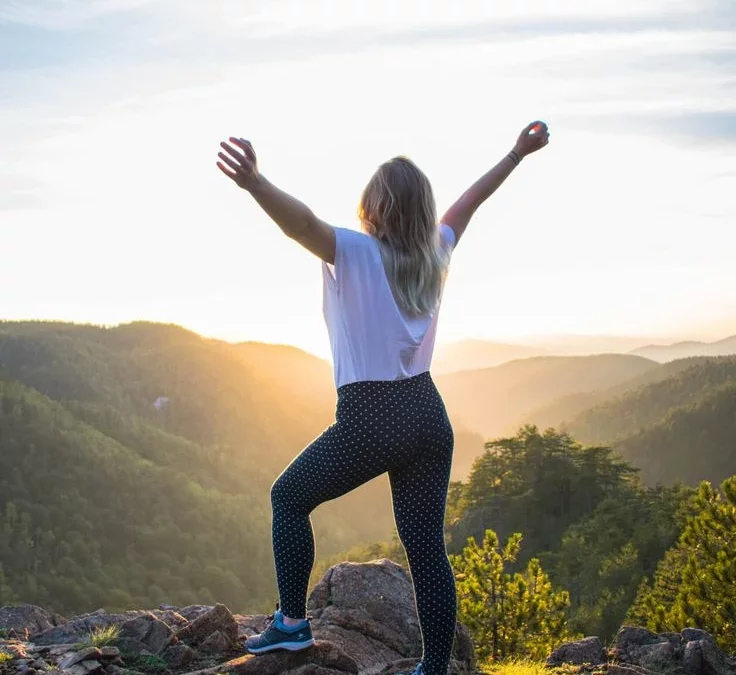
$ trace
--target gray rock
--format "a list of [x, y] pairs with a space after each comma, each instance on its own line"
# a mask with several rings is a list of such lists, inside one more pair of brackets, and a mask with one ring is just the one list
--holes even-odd
[[628, 626], [624, 626], [617, 632], [614, 649], [614, 657], [621, 662], [630, 663], [638, 663], [640, 658], [642, 647], [658, 643], [669, 643], [669, 640], [645, 628]]
[[86, 660], [80, 663], [86, 669], [87, 673], [93, 673], [98, 671], [102, 669], [102, 665], [99, 661], [95, 660]]
[[550, 667], [555, 666], [559, 666], [565, 663], [580, 665], [587, 664], [594, 665], [598, 665], [605, 662], [606, 658], [603, 644], [599, 637], [595, 636], [591, 636], [578, 640], [565, 643], [552, 652], [552, 654], [547, 658], [546, 665]]
[[676, 649], [680, 648], [683, 642], [682, 637], [680, 633], [672, 632], [664, 632], [660, 633], [660, 637], [667, 639], [673, 646]]
[[676, 650], [671, 642], [668, 640], [663, 642], [640, 646], [638, 653], [638, 664], [646, 668], [661, 671], [666, 671], [672, 669], [675, 665]]
[[195, 657], [195, 652], [187, 645], [181, 642], [170, 646], [163, 652], [162, 657], [166, 662], [169, 668], [176, 669], [182, 668], [192, 662]]
[[[238, 626], [232, 614], [224, 604], [217, 604], [209, 611], [198, 616], [194, 621], [177, 631], [176, 637], [190, 645], [202, 645], [214, 633], [219, 632], [223, 638], [217, 637], [212, 639], [219, 644], [223, 642], [224, 646], [219, 651], [236, 647], [238, 643]], [[211, 642], [210, 646], [215, 647], [216, 642]]]
[[10, 636], [24, 637], [26, 634], [30, 635], [64, 623], [64, 618], [35, 605], [28, 604], [26, 605], [0, 607], [0, 630], [6, 630]]
[[701, 641], [706, 640], [711, 642], [715, 642], [709, 633], [704, 630], [699, 629], [695, 628], [685, 628], [680, 634], [683, 642], [686, 643], [692, 641]]
[[156, 618], [151, 612], [122, 623], [118, 637], [114, 642], [123, 654], [141, 654], [145, 652], [155, 655], [160, 654], [170, 643], [173, 637], [173, 631], [167, 624]]
[[69, 669], [63, 669], [62, 672], [65, 675], [87, 675], [87, 668], [80, 663], [72, 665]]
[[32, 664], [32, 667], [38, 670], [46, 670], [49, 668], [49, 664], [42, 658], [37, 658], [39, 659], [34, 660]]
[[198, 646], [199, 651], [211, 654], [226, 652], [234, 647], [233, 642], [229, 639], [219, 630], [215, 630], [203, 641]]
[[107, 645], [100, 648], [100, 658], [104, 660], [111, 660], [116, 658], [120, 656], [120, 651], [116, 646]]
[[206, 605], [190, 605], [178, 610], [178, 614], [184, 617], [187, 621], [191, 622], [195, 620], [200, 616], [212, 610], [214, 606]]
[[733, 675], [736, 671], [732, 666], [726, 654], [716, 646], [715, 641], [708, 635], [709, 639], [704, 639], [700, 640], [702, 659], [702, 672], [706, 675]]
[[66, 656], [59, 661], [58, 666], [60, 669], [65, 670], [69, 669], [74, 665], [88, 659], [93, 659], [95, 660], [101, 658], [101, 651], [96, 647], [88, 647]]
[[700, 675], [703, 662], [703, 657], [701, 647], [701, 641], [696, 640], [687, 642], [682, 653], [682, 665], [688, 672]]

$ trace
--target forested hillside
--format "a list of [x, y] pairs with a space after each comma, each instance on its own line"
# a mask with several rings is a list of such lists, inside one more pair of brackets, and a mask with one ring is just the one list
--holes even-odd
[[[300, 363], [308, 375], [321, 370], [330, 379], [329, 365], [286, 346], [283, 365], [293, 376], [275, 380], [267, 374], [282, 347], [234, 345], [207, 340], [175, 326], [136, 324], [111, 329], [57, 324], [0, 324], [0, 429], [3, 548], [0, 554], [5, 579], [15, 595], [65, 612], [87, 610], [91, 605], [116, 608], [227, 599], [232, 606], [272, 606], [275, 591], [270, 546], [270, 485], [288, 461], [332, 420], [335, 402], [311, 395], [312, 379], [297, 376]], [[319, 552], [326, 555], [358, 542], [385, 537], [391, 530], [391, 507], [385, 480], [372, 482], [336, 503], [322, 505], [314, 514]]]
[[566, 395], [602, 390], [644, 374], [658, 367], [655, 362], [640, 357], [625, 355], [608, 354], [604, 355], [577, 357], [539, 357], [512, 361], [493, 368], [455, 373], [436, 377], [437, 383], [453, 420], [467, 428], [488, 437], [512, 433], [529, 413]]
[[586, 411], [562, 426], [582, 442], [612, 444], [618, 452], [640, 470], [645, 482], [669, 484], [679, 480], [693, 485], [704, 479], [717, 484], [736, 472], [736, 357], [714, 357], [673, 363], [660, 367], [674, 373], [665, 379], [641, 386]]

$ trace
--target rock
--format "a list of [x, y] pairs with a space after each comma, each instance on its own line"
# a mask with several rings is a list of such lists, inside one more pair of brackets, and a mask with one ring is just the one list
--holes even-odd
[[24, 637], [59, 625], [65, 622], [64, 618], [35, 605], [28, 604], [17, 606], [6, 606], [0, 607], [0, 630], [7, 631], [9, 636]]
[[642, 667], [629, 664], [611, 664], [613, 663], [607, 665], [606, 670], [606, 675], [662, 675], [660, 674]]
[[702, 667], [703, 659], [701, 647], [701, 641], [688, 641], [685, 646], [682, 655], [682, 664], [686, 671], [700, 675]]
[[101, 651], [96, 647], [88, 647], [64, 657], [59, 661], [58, 666], [61, 670], [67, 670], [72, 666], [87, 659], [92, 659], [96, 660], [101, 658]]
[[119, 637], [115, 640], [115, 644], [123, 654], [140, 654], [144, 652], [155, 655], [160, 653], [171, 643], [173, 636], [173, 631], [167, 624], [157, 618], [150, 612], [124, 623], [120, 628]]
[[701, 641], [706, 640], [710, 642], [714, 642], [713, 638], [707, 631], [695, 628], [685, 628], [680, 633], [683, 643], [694, 641]]
[[228, 669], [231, 672], [243, 675], [279, 675], [287, 673], [291, 675], [341, 675], [349, 674], [356, 675], [359, 671], [356, 661], [334, 644], [326, 641], [319, 641], [311, 648], [296, 652], [279, 651], [255, 656], [249, 656], [239, 660], [234, 666]]
[[168, 611], [172, 611], [176, 612], [178, 609], [178, 607], [170, 604], [163, 603], [159, 605], [159, 609], [161, 610]]
[[212, 610], [214, 606], [206, 605], [191, 605], [178, 609], [178, 614], [184, 617], [187, 621], [191, 622], [195, 620], [200, 616]]
[[606, 661], [606, 657], [603, 644], [599, 637], [595, 636], [591, 636], [583, 639], [565, 643], [553, 651], [551, 655], [547, 658], [546, 664], [548, 667], [559, 666], [565, 663], [577, 665], [589, 664], [592, 665], [598, 665]]
[[100, 629], [112, 625], [121, 626], [127, 622], [137, 618], [153, 616], [168, 625], [178, 627], [187, 624], [187, 619], [176, 612], [168, 610], [156, 610], [152, 611], [134, 610], [113, 614], [109, 614], [102, 610], [97, 611], [71, 618], [62, 625], [45, 630], [32, 636], [33, 643], [40, 645], [73, 644], [89, 637], [90, 633], [96, 629]]
[[39, 659], [34, 660], [32, 664], [31, 663], [32, 667], [38, 670], [44, 671], [49, 668], [49, 664], [42, 658], [37, 658]]
[[102, 665], [99, 661], [95, 660], [86, 660], [80, 663], [85, 669], [87, 673], [93, 673], [102, 669]]
[[100, 658], [103, 660], [112, 660], [116, 658], [120, 657], [120, 651], [117, 647], [108, 645], [100, 648]]
[[618, 632], [616, 636], [614, 651], [614, 657], [621, 662], [630, 663], [639, 663], [639, 659], [642, 647], [653, 644], [665, 642], [670, 643], [668, 640], [645, 628], [627, 626], [623, 626]]
[[234, 648], [234, 644], [232, 640], [227, 638], [221, 631], [217, 630], [209, 635], [206, 639], [199, 644], [198, 649], [203, 652], [212, 654], [224, 652]]
[[12, 656], [14, 660], [23, 659], [28, 659], [28, 655], [26, 645], [21, 642], [8, 642], [2, 646], [2, 651]]
[[668, 640], [657, 643], [639, 646], [638, 658], [638, 665], [651, 669], [664, 672], [672, 669], [675, 665], [675, 646]]
[[702, 658], [702, 672], [706, 675], [732, 675], [736, 672], [725, 653], [716, 646], [715, 642], [710, 635], [706, 633], [708, 639], [701, 639], [700, 642]]
[[222, 645], [218, 652], [237, 647], [238, 643], [238, 627], [233, 616], [227, 607], [222, 604], [217, 604], [209, 611], [198, 616], [194, 621], [177, 631], [176, 637], [190, 645], [202, 645], [216, 632], [220, 633], [222, 637], [215, 637], [209, 646]]
[[[307, 604], [313, 617], [312, 628], [316, 639], [330, 642], [354, 659], [362, 675], [375, 675], [390, 664], [406, 659], [418, 659], [421, 654], [421, 640], [410, 574], [402, 567], [388, 560], [380, 560], [367, 563], [341, 563], [330, 568], [311, 593]], [[474, 670], [473, 646], [467, 631], [458, 627], [455, 636], [451, 674]]]
[[195, 652], [190, 647], [180, 641], [179, 643], [170, 646], [163, 652], [162, 657], [166, 662], [169, 668], [174, 669], [179, 669], [185, 666], [195, 659]]
[[680, 633], [672, 632], [664, 632], [659, 634], [659, 636], [666, 639], [671, 643], [675, 649], [679, 649], [683, 642], [682, 638]]
[[72, 665], [69, 669], [62, 670], [63, 675], [87, 675], [87, 671], [85, 667], [80, 663]]

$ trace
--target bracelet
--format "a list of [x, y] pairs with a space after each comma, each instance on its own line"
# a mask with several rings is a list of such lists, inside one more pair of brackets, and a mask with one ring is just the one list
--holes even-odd
[[519, 166], [521, 159], [521, 158], [516, 151], [513, 150], [509, 152], [507, 156], [511, 159], [515, 166]]

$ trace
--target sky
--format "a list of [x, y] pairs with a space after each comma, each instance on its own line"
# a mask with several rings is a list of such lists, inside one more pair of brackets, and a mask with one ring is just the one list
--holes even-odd
[[549, 146], [526, 160], [477, 214], [453, 257], [437, 339], [443, 343], [468, 337], [510, 341], [555, 334], [637, 335], [666, 339], [718, 339], [736, 331], [736, 5], [730, 0], [565, 0], [457, 0], [453, 2], [301, 0], [0, 0], [0, 318], [61, 320], [110, 325], [140, 319], [178, 323], [210, 337], [294, 344], [324, 357], [330, 352], [321, 311], [321, 263], [288, 238], [214, 166], [219, 141], [235, 134], [252, 140], [262, 173], [334, 225], [359, 228], [355, 212], [361, 190], [379, 163], [401, 153], [413, 158], [432, 180], [440, 212], [511, 149], [521, 129], [533, 119], [546, 120], [552, 133]]

